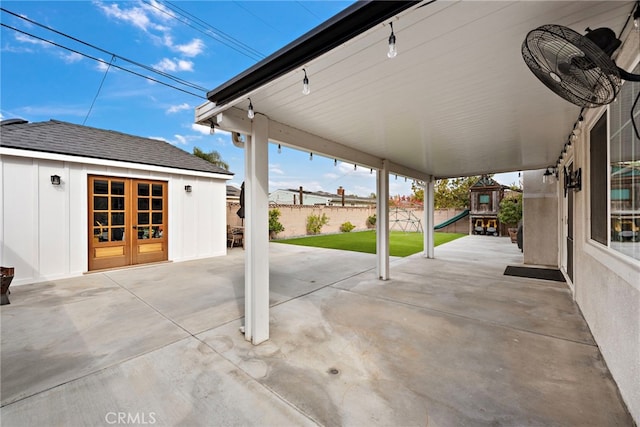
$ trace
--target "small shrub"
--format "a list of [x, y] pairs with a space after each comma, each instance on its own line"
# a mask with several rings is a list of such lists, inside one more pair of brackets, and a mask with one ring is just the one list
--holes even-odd
[[377, 219], [376, 214], [372, 214], [374, 215], [369, 216], [366, 221], [366, 224], [368, 228], [372, 228], [375, 227]]
[[329, 222], [329, 218], [324, 213], [321, 215], [314, 215], [312, 214], [307, 217], [306, 228], [308, 234], [319, 234], [323, 226]]
[[348, 232], [352, 231], [355, 227], [351, 222], [347, 221], [340, 226], [340, 230], [343, 232]]
[[270, 210], [269, 211], [269, 231], [274, 233], [275, 234], [276, 234], [285, 230], [284, 226], [279, 222], [279, 218], [281, 214], [281, 213], [278, 208]]

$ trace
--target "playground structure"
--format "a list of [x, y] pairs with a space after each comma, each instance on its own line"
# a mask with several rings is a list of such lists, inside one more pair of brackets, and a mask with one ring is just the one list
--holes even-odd
[[390, 230], [394, 231], [413, 232], [423, 232], [423, 228], [421, 220], [414, 214], [413, 210], [396, 207], [389, 210], [389, 218]]
[[[410, 209], [396, 207], [390, 210], [389, 215], [390, 230], [408, 232], [423, 232], [423, 227], [421, 219], [415, 215], [414, 211]], [[441, 230], [469, 216], [470, 211], [467, 209], [460, 213], [434, 226], [434, 230]]]

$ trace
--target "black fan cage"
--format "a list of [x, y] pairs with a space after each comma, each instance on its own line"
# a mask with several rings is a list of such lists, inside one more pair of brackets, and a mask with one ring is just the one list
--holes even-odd
[[619, 71], [613, 60], [592, 41], [569, 28], [557, 25], [544, 25], [529, 32], [522, 45], [522, 56], [530, 70], [549, 88], [557, 94], [575, 105], [589, 108], [605, 105], [613, 101], [618, 94], [621, 82]]

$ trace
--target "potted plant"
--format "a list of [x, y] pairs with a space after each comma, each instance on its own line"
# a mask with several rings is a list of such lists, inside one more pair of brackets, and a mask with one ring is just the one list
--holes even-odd
[[279, 222], [279, 218], [281, 214], [280, 210], [276, 208], [269, 210], [269, 235], [270, 239], [275, 238], [278, 233], [285, 230], [284, 226]]
[[512, 244], [517, 242], [517, 228], [518, 224], [522, 218], [522, 193], [516, 193], [504, 197], [500, 203], [498, 217], [501, 223], [507, 225]]

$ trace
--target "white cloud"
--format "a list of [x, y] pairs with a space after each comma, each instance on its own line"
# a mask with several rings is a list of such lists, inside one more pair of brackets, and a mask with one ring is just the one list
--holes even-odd
[[[104, 62], [97, 62], [96, 69], [97, 70], [101, 72], [105, 72], [106, 70], [110, 68], [108, 63], [106, 61]], [[102, 59], [101, 57], [100, 59]]]
[[186, 44], [179, 45], [173, 46], [168, 46], [188, 57], [194, 57], [200, 54], [203, 50], [205, 46], [202, 40], [197, 38]]
[[111, 3], [107, 5], [101, 2], [94, 2], [103, 12], [108, 17], [123, 21], [132, 25], [146, 32], [150, 30], [163, 31], [168, 30], [165, 26], [152, 22], [148, 15], [148, 9], [136, 6], [134, 7], [121, 9], [119, 3]]
[[179, 71], [193, 71], [193, 62], [185, 60], [172, 60], [168, 58], [163, 58], [161, 61], [154, 65], [154, 69], [155, 68], [161, 71], [172, 71], [170, 72]]
[[340, 176], [340, 175], [333, 173], [325, 173], [323, 176], [323, 178], [330, 180], [335, 180], [341, 177]]
[[77, 62], [82, 60], [83, 56], [79, 54], [74, 52], [71, 52], [67, 54], [64, 53], [60, 54], [61, 59], [66, 63], [69, 64]]
[[186, 145], [188, 141], [187, 137], [177, 134], [174, 135], [174, 136], [178, 143], [181, 144]]
[[269, 173], [277, 174], [280, 175], [284, 175], [284, 171], [281, 168], [279, 164], [269, 164]]
[[177, 64], [173, 61], [167, 58], [163, 58], [160, 62], [154, 65], [153, 67], [162, 71], [175, 71], [177, 68]]
[[43, 47], [49, 48], [51, 45], [45, 41], [33, 38], [24, 34], [18, 33], [16, 33], [15, 36], [16, 41], [35, 45]]
[[194, 65], [192, 61], [182, 60], [178, 60], [177, 63], [178, 70], [183, 71], [193, 71], [193, 65]]
[[149, 139], [152, 139], [161, 141], [169, 143], [171, 142], [167, 140], [167, 139], [163, 137], [153, 136], [148, 136]]
[[170, 106], [166, 111], [167, 114], [171, 114], [179, 112], [184, 110], [188, 110], [192, 108], [189, 104], [185, 103], [182, 103], [184, 104]]
[[210, 133], [210, 127], [202, 125], [196, 124], [197, 123], [192, 123], [191, 125], [191, 129], [203, 135], [209, 135]]
[[101, 3], [97, 3], [98, 7], [109, 17], [124, 21], [129, 23], [145, 31], [147, 31], [150, 21], [143, 9], [135, 7], [134, 8], [121, 10], [117, 3], [113, 3], [106, 5], [100, 2]]

